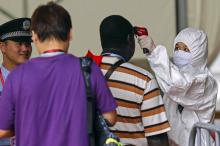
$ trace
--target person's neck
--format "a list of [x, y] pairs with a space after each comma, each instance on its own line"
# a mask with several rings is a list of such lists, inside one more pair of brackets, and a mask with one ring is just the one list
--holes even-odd
[[56, 49], [61, 50], [65, 52], [67, 52], [67, 50], [69, 46], [69, 42], [67, 41], [60, 41], [53, 39], [51, 39], [43, 42], [39, 42], [36, 46], [37, 47], [40, 54], [41, 54], [47, 51]]
[[11, 63], [6, 61], [3, 61], [2, 66], [8, 70], [8, 71], [12, 71], [17, 65]]

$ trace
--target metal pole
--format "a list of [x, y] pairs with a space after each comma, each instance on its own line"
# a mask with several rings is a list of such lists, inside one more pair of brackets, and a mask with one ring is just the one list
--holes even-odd
[[[197, 136], [197, 141], [199, 146], [201, 145], [201, 129], [203, 129], [209, 131], [209, 134], [212, 130], [212, 132], [216, 132], [216, 138], [215, 140], [216, 146], [219, 146], [219, 142], [220, 128], [215, 125], [207, 123], [195, 123], [193, 127], [190, 134], [189, 145], [190, 146], [194, 146], [195, 144], [196, 134]], [[210, 136], [207, 137], [210, 139]]]
[[215, 138], [216, 144], [216, 146], [220, 146], [220, 142], [219, 133], [217, 132], [215, 132], [216, 140]]
[[24, 12], [23, 10], [23, 15], [24, 17], [28, 17], [28, 0], [23, 0], [23, 8]]
[[2, 8], [0, 6], [0, 13], [1, 13], [7, 17], [11, 19], [13, 19], [17, 18]]
[[177, 33], [181, 31], [182, 29], [186, 28], [188, 24], [187, 23], [187, 0], [176, 0], [176, 31]]
[[57, 0], [54, 2], [59, 3], [64, 0]]
[[202, 138], [201, 133], [201, 129], [199, 128], [196, 129], [197, 132], [195, 137], [195, 139], [197, 135], [197, 141], [195, 142], [197, 142], [199, 146], [201, 146], [201, 136]]

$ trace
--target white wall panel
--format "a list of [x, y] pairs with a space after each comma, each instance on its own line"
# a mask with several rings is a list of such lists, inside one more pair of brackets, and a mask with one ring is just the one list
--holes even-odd
[[[84, 55], [87, 51], [87, 49], [91, 49], [95, 53], [101, 53], [101, 46], [99, 36], [99, 25], [103, 18], [112, 14], [118, 14], [123, 16], [130, 20], [132, 24], [137, 25], [147, 26], [149, 32], [157, 43], [163, 44], [169, 48], [172, 48], [173, 39], [175, 35], [175, 5], [174, 0], [167, 0], [163, 1], [159, 0], [139, 0], [137, 1], [131, 0], [73, 0], [63, 0], [59, 3], [63, 6], [68, 10], [72, 18], [73, 28], [73, 39], [70, 48], [70, 52], [80, 56]], [[22, 17], [24, 9], [23, 8], [23, 4], [24, 0], [1, 0], [1, 7], [2, 7], [17, 17]], [[28, 4], [28, 16], [30, 17], [35, 8], [39, 5], [48, 2], [44, 0], [26, 0]], [[137, 47], [134, 58], [138, 62], [143, 59], [142, 51]], [[7, 20], [4, 15], [0, 13], [0, 22], [1, 24]], [[34, 51], [33, 56], [37, 55], [36, 51]]]

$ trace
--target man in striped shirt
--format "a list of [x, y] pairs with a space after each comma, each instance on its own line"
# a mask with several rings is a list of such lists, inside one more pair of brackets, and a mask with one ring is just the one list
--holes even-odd
[[102, 22], [100, 26], [100, 32], [101, 42], [103, 50], [102, 55], [103, 57], [100, 66], [104, 75], [107, 73], [109, 69], [121, 60], [122, 64], [113, 71], [108, 80], [108, 84], [111, 91], [116, 100], [118, 105], [117, 112], [117, 123], [111, 129], [115, 134], [119, 136], [122, 143], [129, 146], [135, 145], [136, 146], [168, 146], [168, 140], [166, 132], [170, 130], [170, 126], [167, 120], [163, 102], [158, 85], [155, 79], [152, 74], [145, 70], [129, 63], [128, 62], [134, 54], [135, 46], [134, 34], [133, 27], [130, 22], [123, 17], [118, 15], [113, 15], [105, 18]]

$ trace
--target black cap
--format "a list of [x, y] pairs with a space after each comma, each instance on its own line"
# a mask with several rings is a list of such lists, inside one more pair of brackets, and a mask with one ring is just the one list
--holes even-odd
[[31, 37], [30, 27], [31, 23], [31, 19], [29, 18], [19, 18], [7, 22], [1, 25], [0, 26], [0, 41], [5, 42], [3, 41], [10, 40], [18, 42], [32, 42]]

